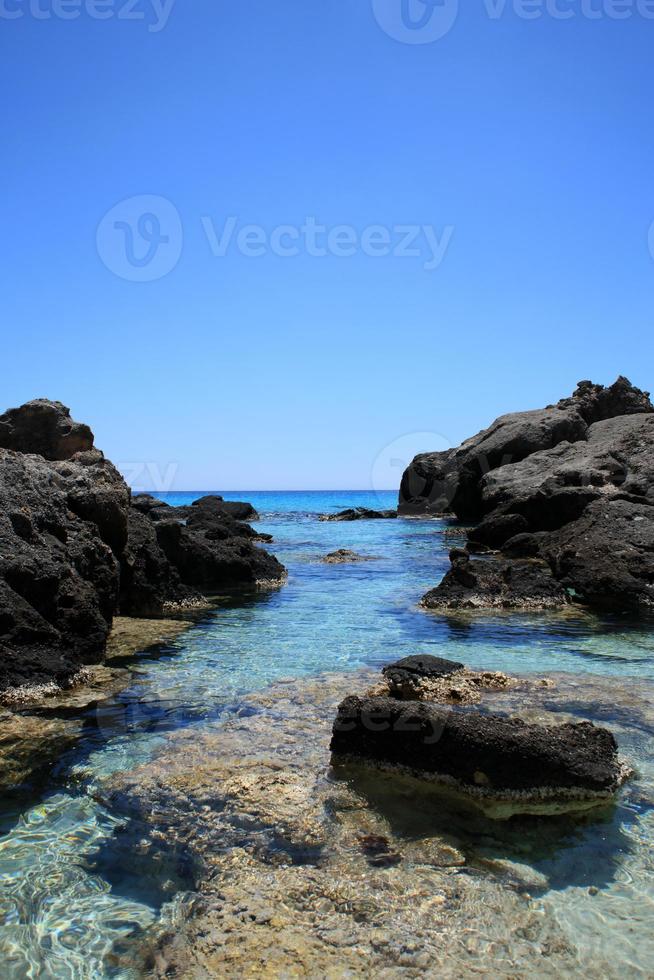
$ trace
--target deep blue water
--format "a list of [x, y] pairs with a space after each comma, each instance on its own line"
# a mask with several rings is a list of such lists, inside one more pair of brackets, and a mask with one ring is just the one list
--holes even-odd
[[[342, 492], [252, 493], [223, 493], [224, 498], [250, 500], [260, 513], [259, 529], [274, 535], [273, 551], [289, 570], [288, 583], [280, 590], [228, 598], [171, 643], [135, 662], [130, 687], [94, 711], [79, 745], [62, 758], [42, 799], [16, 811], [8, 801], [1, 815], [8, 833], [0, 842], [0, 977], [110, 977], [107, 955], [116, 940], [154, 922], [159, 911], [149, 898], [120, 888], [120, 869], [114, 869], [111, 882], [89, 867], [89, 855], [100, 853], [115, 831], [117, 822], [95, 799], [92, 788], [116, 770], [131, 768], [148, 758], [170, 732], [184, 726], [201, 725], [237, 710], [242, 696], [279, 678], [381, 665], [409, 653], [428, 652], [465, 662], [468, 666], [520, 673], [584, 672], [614, 679], [635, 678], [649, 691], [654, 681], [654, 636], [649, 626], [621, 617], [601, 621], [586, 615], [497, 615], [453, 618], [424, 613], [416, 606], [423, 593], [438, 582], [449, 565], [448, 550], [457, 544], [456, 527], [446, 522], [409, 519], [321, 524], [316, 516], [352, 506], [394, 507], [397, 495]], [[653, 838], [648, 817], [632, 805], [620, 816], [644, 849]], [[377, 560], [346, 566], [325, 565], [320, 558], [338, 548], [350, 548]], [[625, 734], [632, 751], [646, 767], [651, 765], [648, 733]], [[161, 494], [170, 504], [188, 503], [202, 494]]]

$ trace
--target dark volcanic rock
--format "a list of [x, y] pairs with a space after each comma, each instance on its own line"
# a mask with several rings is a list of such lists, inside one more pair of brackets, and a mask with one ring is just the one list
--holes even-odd
[[250, 505], [227, 506], [211, 497], [190, 509], [183, 526], [175, 510], [150, 495], [137, 496], [130, 508], [130, 491], [118, 472], [93, 445], [91, 429], [72, 420], [68, 409], [59, 403], [38, 400], [0, 415], [0, 692], [14, 686], [55, 683], [66, 687], [84, 664], [101, 663], [113, 617], [119, 606], [125, 614], [144, 616], [160, 615], [168, 606], [198, 602], [196, 587], [206, 591], [282, 581], [285, 571], [276, 559], [253, 544], [262, 537], [234, 516], [254, 513]]
[[124, 616], [151, 617], [161, 616], [167, 607], [196, 602], [200, 599], [195, 591], [183, 585], [177, 570], [160, 547], [157, 534], [159, 508], [153, 507], [150, 513], [144, 512], [142, 506], [132, 507], [129, 517], [129, 531], [128, 542], [121, 560], [120, 591], [120, 611]]
[[448, 676], [464, 669], [464, 664], [425, 654], [419, 654], [406, 657], [383, 668], [381, 673], [393, 684], [399, 684], [419, 678], [436, 679]]
[[[652, 506], [654, 502], [654, 415], [649, 396], [622, 378], [608, 388], [581, 381], [573, 396], [541, 411], [503, 416], [492, 426], [450, 453], [418, 457], [404, 476], [399, 510], [429, 508], [438, 493], [459, 517], [480, 522], [468, 534], [468, 551], [502, 549], [506, 558], [496, 564], [475, 562], [464, 565], [456, 561], [441, 585], [426, 596], [424, 604], [432, 608], [467, 606], [546, 607], [567, 601], [568, 595], [596, 606], [629, 609], [651, 605], [654, 564], [652, 556]], [[433, 479], [429, 498], [409, 499], [407, 487], [420, 472]], [[548, 565], [521, 560], [536, 557], [547, 560]]]
[[341, 564], [365, 562], [375, 559], [369, 556], [363, 556], [353, 551], [346, 549], [340, 549], [325, 556], [322, 561], [328, 564]]
[[549, 727], [525, 724], [521, 720], [471, 712], [458, 712], [424, 702], [400, 702], [391, 698], [369, 697], [349, 697], [340, 705], [334, 726], [331, 747], [333, 764], [357, 760], [387, 768], [397, 768], [455, 785], [475, 795], [506, 797], [512, 795], [542, 800], [580, 796], [608, 796], [616, 791], [623, 778], [615, 740], [610, 732], [586, 722]]
[[[160, 615], [172, 606], [196, 604], [202, 599], [201, 593], [213, 593], [236, 587], [269, 584], [282, 581], [286, 573], [284, 567], [270, 554], [255, 546], [255, 541], [270, 540], [270, 535], [261, 535], [248, 525], [230, 516], [212, 502], [199, 507], [174, 508], [146, 495], [136, 497], [130, 518], [129, 541], [123, 558], [121, 578], [121, 612], [130, 615], [147, 616]], [[213, 501], [217, 498], [202, 498]]]
[[195, 512], [207, 514], [216, 513], [225, 515], [239, 521], [250, 521], [259, 519], [259, 515], [253, 506], [248, 502], [226, 501], [221, 497], [216, 495], [208, 495], [193, 502], [191, 506]]
[[490, 548], [499, 548], [509, 539], [526, 531], [529, 525], [525, 517], [519, 514], [493, 514], [468, 532], [468, 542], [475, 545], [482, 544]]
[[404, 514], [453, 512], [462, 520], [477, 521], [488, 511], [482, 498], [482, 480], [489, 473], [501, 467], [520, 462], [537, 452], [554, 448], [563, 442], [574, 443], [585, 439], [589, 425], [609, 418], [654, 412], [648, 394], [630, 385], [628, 379], [620, 378], [609, 388], [581, 381], [573, 396], [545, 409], [508, 414], [497, 419], [492, 425], [453, 450], [442, 453], [422, 454], [415, 459], [404, 474], [400, 490], [399, 513]]
[[74, 454], [92, 449], [94, 439], [92, 431], [88, 426], [71, 419], [69, 409], [60, 402], [54, 402], [44, 399], [37, 399], [0, 415], [0, 448], [13, 450], [17, 452], [41, 455], [48, 460], [61, 460], [70, 459]]
[[[174, 521], [161, 521], [157, 523], [157, 540], [168, 560], [175, 566], [182, 582], [186, 585], [207, 593], [243, 586], [265, 585], [283, 581], [287, 572], [276, 558], [257, 546], [243, 533], [241, 524], [224, 516], [220, 525], [214, 523], [209, 529], [198, 529], [186, 527]], [[239, 525], [237, 531], [233, 525]]]
[[486, 559], [473, 560], [461, 558], [455, 561], [450, 570], [439, 585], [424, 596], [421, 603], [424, 608], [435, 610], [460, 609], [544, 609], [560, 607], [569, 603], [570, 598], [564, 587], [554, 577], [549, 565], [544, 561], [535, 559], [525, 560]]
[[600, 499], [589, 506], [581, 518], [546, 537], [541, 546], [541, 552], [551, 565], [557, 578], [575, 593], [577, 598], [600, 607], [623, 609], [651, 608], [654, 604], [654, 504], [611, 497]]
[[126, 537], [129, 491], [116, 470], [97, 453], [84, 453], [64, 463], [51, 462], [42, 457], [0, 450], [0, 689], [29, 682], [42, 683], [53, 680], [64, 685], [79, 669], [80, 665], [100, 661], [117, 602], [119, 581], [119, 566], [115, 551]]
[[531, 531], [554, 530], [578, 518], [593, 500], [619, 493], [654, 501], [654, 414], [624, 416], [595, 423], [589, 427], [585, 440], [574, 443], [562, 443], [554, 449], [534, 454], [520, 463], [504, 466], [487, 475], [482, 482], [482, 493], [485, 510], [492, 511], [494, 520], [499, 512], [523, 515]]
[[359, 508], [349, 508], [343, 511], [333, 515], [321, 515], [319, 520], [326, 522], [345, 522], [359, 520], [384, 519], [394, 519], [398, 516], [397, 511], [393, 510], [377, 511], [361, 507]]

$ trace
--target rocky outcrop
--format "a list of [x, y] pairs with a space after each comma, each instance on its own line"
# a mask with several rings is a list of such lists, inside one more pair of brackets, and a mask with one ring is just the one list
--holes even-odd
[[[58, 403], [38, 401], [5, 414], [3, 440], [23, 447], [23, 452], [0, 448], [0, 689], [29, 683], [67, 683], [83, 664], [96, 662], [102, 658], [105, 642], [117, 604], [119, 585], [119, 556], [127, 538], [129, 490], [116, 469], [88, 444], [85, 427], [71, 421], [69, 411]], [[36, 455], [38, 449], [62, 453], [63, 460]], [[40, 435], [34, 419], [45, 418], [45, 435]], [[83, 436], [84, 450], [70, 455], [70, 450]]]
[[358, 508], [350, 508], [332, 515], [320, 515], [319, 520], [325, 522], [346, 522], [358, 520], [389, 519], [393, 519], [397, 518], [398, 514], [396, 510], [375, 511], [367, 508], [360, 507]]
[[[636, 609], [654, 605], [654, 410], [647, 393], [635, 388], [623, 377], [607, 388], [582, 381], [572, 397], [542, 411], [519, 413], [499, 418], [491, 427], [449, 453], [418, 457], [403, 477], [399, 512], [429, 512], [437, 499], [439, 508], [477, 525], [468, 532], [468, 552], [501, 550], [505, 557], [498, 562], [457, 560], [439, 587], [431, 591], [422, 602], [429, 608], [548, 608], [574, 600], [600, 607]], [[425, 474], [425, 491], [412, 496], [418, 474]]]
[[[204, 594], [211, 594], [227, 589], [278, 583], [284, 580], [286, 570], [274, 557], [255, 545], [262, 538], [250, 526], [235, 519], [213, 502], [195, 507], [175, 508], [147, 495], [135, 496], [130, 521], [128, 544], [123, 557], [121, 581], [121, 612], [139, 616], [160, 615], [175, 607], [202, 604]], [[216, 498], [202, 498], [210, 502]]]
[[424, 608], [434, 610], [459, 609], [529, 609], [533, 610], [557, 608], [568, 603], [570, 598], [564, 587], [555, 578], [548, 564], [544, 560], [528, 559], [511, 561], [498, 559], [471, 560], [469, 555], [455, 558], [451, 567], [440, 584], [424, 596], [421, 603]]
[[605, 388], [587, 381], [580, 382], [573, 396], [545, 409], [508, 414], [497, 419], [492, 425], [453, 450], [417, 456], [404, 474], [400, 490], [399, 514], [423, 514], [451, 512], [464, 521], [478, 521], [485, 513], [481, 482], [485, 476], [498, 468], [518, 463], [537, 452], [552, 449], [562, 443], [575, 443], [586, 439], [589, 427], [606, 419], [654, 412], [648, 394], [632, 386], [626, 378], [620, 377], [612, 386]]
[[75, 421], [71, 418], [69, 409], [60, 402], [54, 402], [44, 399], [36, 399], [17, 408], [9, 410], [0, 416], [0, 448], [22, 453], [37, 454], [49, 460], [66, 460], [78, 453], [93, 449], [94, 438], [91, 429], [86, 425]]
[[216, 497], [205, 498], [183, 515], [147, 494], [136, 498], [131, 506], [129, 488], [113, 465], [94, 446], [90, 428], [74, 421], [63, 404], [39, 399], [0, 415], [0, 692], [25, 685], [69, 685], [84, 665], [102, 662], [112, 619], [119, 609], [127, 615], [160, 616], [172, 607], [201, 603], [201, 594], [282, 581], [286, 572], [276, 559], [255, 545], [262, 537], [239, 518], [256, 512], [247, 504], [228, 505]]

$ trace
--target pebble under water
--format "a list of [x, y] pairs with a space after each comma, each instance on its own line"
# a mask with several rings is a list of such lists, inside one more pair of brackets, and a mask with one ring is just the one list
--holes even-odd
[[[36, 792], [6, 797], [0, 805], [0, 971], [3, 978], [131, 978], [139, 975], [126, 952], [172, 917], [192, 878], [178, 859], [136, 872], [120, 842], [126, 818], [108, 806], [103, 789], [117, 775], [147, 763], [183, 732], [202, 734], [253, 710], [250, 696], [283, 679], [375, 669], [408, 653], [427, 652], [463, 662], [471, 668], [566, 678], [559, 696], [543, 693], [543, 707], [608, 725], [637, 773], [610, 811], [549, 833], [541, 821], [536, 840], [510, 822], [492, 827], [475, 823], [462, 831], [468, 845], [482, 855], [490, 847], [532, 868], [535, 881], [545, 882], [539, 896], [569, 936], [600, 960], [616, 962], [615, 976], [651, 976], [654, 972], [654, 761], [651, 747], [654, 730], [654, 634], [651, 623], [620, 617], [600, 619], [584, 612], [439, 616], [420, 611], [417, 601], [447, 571], [449, 550], [461, 540], [461, 529], [445, 521], [405, 519], [321, 524], [316, 516], [353, 506], [393, 507], [395, 493], [224, 493], [226, 499], [250, 499], [261, 515], [257, 528], [275, 536], [271, 549], [289, 570], [289, 582], [281, 589], [244, 596], [223, 597], [212, 611], [196, 617], [179, 636], [130, 661], [131, 679], [120, 693], [84, 709], [80, 734]], [[352, 565], [325, 565], [320, 558], [342, 547], [376, 559]], [[201, 493], [161, 495], [172, 504], [189, 503]]]

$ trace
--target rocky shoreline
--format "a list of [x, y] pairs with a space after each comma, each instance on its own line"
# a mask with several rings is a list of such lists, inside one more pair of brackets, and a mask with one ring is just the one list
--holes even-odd
[[423, 605], [430, 610], [503, 608], [548, 609], [579, 602], [598, 610], [654, 611], [654, 408], [649, 396], [621, 376], [610, 388], [582, 381], [572, 396], [544, 409], [506, 415], [456, 449], [417, 456], [402, 476], [398, 514], [406, 516], [448, 515], [474, 526], [468, 531], [466, 548], [453, 550], [450, 569], [441, 583], [424, 597]]
[[71, 419], [70, 410], [60, 403], [39, 399], [0, 415], [0, 696], [12, 700], [12, 691], [65, 689], [75, 684], [85, 666], [102, 664], [114, 616], [159, 617], [208, 604], [206, 596], [233, 589], [268, 587], [282, 584], [287, 573], [278, 560], [258, 546], [262, 538], [245, 521], [257, 517], [251, 505], [207, 497], [188, 508], [173, 508], [149, 496], [133, 497], [121, 475], [94, 445], [92, 429]]

